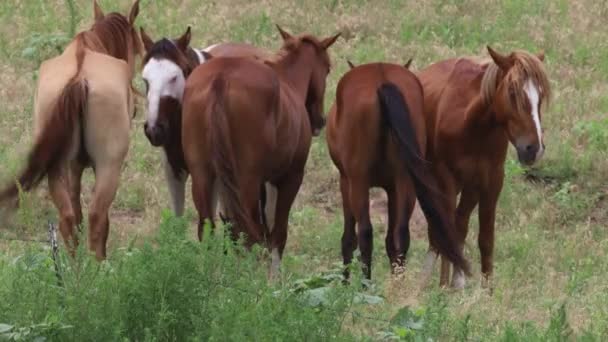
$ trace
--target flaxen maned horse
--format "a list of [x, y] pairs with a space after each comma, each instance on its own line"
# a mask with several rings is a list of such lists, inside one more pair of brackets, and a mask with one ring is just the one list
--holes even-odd
[[417, 197], [426, 217], [432, 224], [430, 234], [438, 251], [463, 269], [468, 267], [457, 246], [451, 226], [452, 213], [442, 206], [443, 202], [429, 165], [425, 160], [426, 134], [423, 103], [424, 99], [422, 87], [415, 75], [407, 69], [409, 62], [404, 66], [385, 63], [364, 64], [356, 67], [350, 63], [352, 68], [339, 81], [336, 94], [336, 101], [328, 116], [327, 140], [331, 157], [340, 174], [340, 187], [343, 201], [344, 229], [342, 240], [342, 252], [345, 265], [351, 264], [354, 250], [359, 247], [366, 277], [371, 278], [373, 233], [369, 210], [369, 188], [382, 187], [388, 195], [388, 226], [386, 238], [386, 251], [392, 267], [403, 266], [410, 242], [409, 223]]
[[201, 50], [195, 49], [190, 46], [191, 36], [191, 30], [189, 26], [186, 31], [181, 37], [172, 40], [164, 38], [154, 42], [142, 28], [141, 35], [146, 52], [142, 64], [143, 68], [142, 77], [146, 85], [147, 109], [144, 131], [148, 139], [153, 146], [162, 146], [164, 159], [163, 164], [170, 195], [172, 208], [176, 215], [181, 216], [184, 210], [185, 192], [185, 187], [188, 176], [188, 171], [184, 158], [181, 139], [182, 135], [182, 100], [186, 80], [196, 67], [211, 58], [211, 55], [218, 57], [247, 57], [263, 59], [270, 55], [263, 50], [247, 44], [233, 43], [223, 43], [213, 45]]
[[[542, 138], [541, 113], [551, 94], [550, 84], [543, 66], [544, 54], [535, 55], [524, 51], [515, 51], [508, 55], [502, 55], [487, 47], [492, 61], [480, 63], [467, 58], [451, 59], [436, 63], [417, 73], [424, 87], [427, 130], [428, 134], [427, 155], [433, 166], [433, 170], [440, 183], [440, 187], [447, 197], [447, 205], [456, 212], [455, 220], [460, 248], [464, 247], [470, 216], [475, 207], [479, 205], [479, 245], [484, 286], [491, 285], [489, 281], [493, 271], [493, 257], [496, 208], [504, 178], [504, 167], [509, 141], [516, 148], [519, 161], [525, 165], [530, 165], [541, 159], [545, 147]], [[455, 267], [452, 282], [452, 287], [461, 288], [465, 286], [465, 280], [461, 269]], [[443, 259], [440, 284], [445, 285], [449, 282], [449, 264]], [[427, 274], [431, 272], [436, 258], [430, 250], [425, 267]], [[460, 193], [460, 199], [457, 206], [457, 197]]]
[[90, 30], [79, 33], [60, 56], [44, 61], [40, 68], [34, 111], [35, 134], [34, 144], [28, 158], [26, 167], [15, 182], [0, 193], [0, 201], [14, 199], [18, 194], [19, 187], [26, 191], [33, 189], [47, 176], [50, 194], [60, 216], [60, 231], [71, 252], [78, 243], [74, 228], [82, 223], [81, 194], [81, 178], [84, 168], [91, 166], [95, 172], [95, 186], [89, 209], [89, 246], [99, 260], [106, 258], [106, 244], [109, 232], [109, 220], [108, 213], [118, 187], [121, 169], [128, 150], [131, 119], [134, 112], [134, 102], [131, 83], [134, 73], [135, 57], [141, 54], [141, 43], [133, 24], [139, 12], [139, 2], [135, 1], [128, 16], [117, 13], [105, 14], [94, 1], [94, 23]]
[[[276, 274], [286, 243], [289, 212], [301, 184], [313, 134], [317, 135], [324, 125], [323, 108], [326, 78], [330, 70], [330, 59], [327, 51], [340, 35], [321, 40], [311, 35], [293, 36], [279, 28], [284, 43], [277, 56], [264, 63], [248, 58], [214, 58], [195, 69], [186, 82], [183, 104], [182, 140], [186, 163], [192, 176], [192, 194], [199, 216], [199, 238], [206, 220], [212, 221], [219, 194], [226, 215], [232, 224], [233, 237], [245, 233], [247, 247], [260, 242], [272, 251], [271, 274]], [[259, 203], [264, 185], [266, 189], [265, 218], [261, 223]]]

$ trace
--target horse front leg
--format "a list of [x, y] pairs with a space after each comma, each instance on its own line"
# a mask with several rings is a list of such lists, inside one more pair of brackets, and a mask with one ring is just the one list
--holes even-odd
[[171, 206], [173, 211], [176, 216], [182, 216], [184, 212], [185, 192], [185, 187], [188, 175], [186, 171], [182, 169], [181, 174], [177, 174], [168, 161], [166, 155], [163, 162], [165, 175], [169, 190], [171, 201]]
[[481, 259], [482, 287], [492, 289], [493, 259], [493, 255], [495, 236], [495, 224], [496, 208], [498, 200], [502, 187], [504, 177], [500, 177], [492, 182], [489, 182], [489, 186], [481, 191], [479, 206], [479, 223], [480, 227], [478, 239], [478, 243], [480, 251]]

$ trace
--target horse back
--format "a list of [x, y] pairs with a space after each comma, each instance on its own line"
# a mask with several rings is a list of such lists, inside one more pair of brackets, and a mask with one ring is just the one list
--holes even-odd
[[266, 59], [271, 56], [268, 52], [255, 46], [244, 43], [224, 43], [220, 44], [214, 45], [207, 49], [206, 50], [214, 57], [242, 57], [262, 59]]

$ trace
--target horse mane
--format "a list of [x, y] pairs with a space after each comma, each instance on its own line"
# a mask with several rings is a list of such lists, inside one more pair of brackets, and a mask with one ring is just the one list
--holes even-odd
[[279, 51], [275, 55], [265, 59], [265, 63], [276, 64], [280, 63], [290, 57], [292, 54], [300, 49], [304, 43], [314, 46], [317, 52], [323, 52], [322, 54], [324, 61], [327, 65], [331, 67], [331, 61], [328, 55], [323, 47], [321, 42], [314, 36], [310, 34], [303, 34], [301, 35], [292, 37], [292, 38], [285, 41]]
[[[525, 83], [529, 80], [533, 82], [539, 89], [541, 99], [543, 103], [548, 103], [551, 98], [551, 86], [544, 68], [543, 64], [538, 57], [525, 51], [518, 50], [512, 53], [511, 57], [514, 59], [514, 64], [505, 76], [503, 81], [507, 82], [507, 86], [513, 97], [514, 102], [513, 104], [518, 111], [523, 111], [528, 102], [528, 98], [524, 88]], [[490, 105], [492, 102], [497, 90], [498, 82], [503, 75], [503, 72], [493, 61], [489, 60], [484, 63], [487, 67], [481, 83], [481, 92], [482, 100], [485, 105]]]
[[138, 55], [142, 53], [143, 49], [142, 44], [139, 37], [126, 17], [119, 13], [114, 12], [108, 14], [101, 20], [95, 22], [91, 28], [87, 31], [80, 32], [76, 37], [82, 46], [93, 51], [109, 55], [116, 58], [124, 60], [133, 68], [135, 62], [130, 60], [131, 46], [134, 50], [134, 54]]
[[166, 38], [163, 38], [156, 42], [155, 42], [151, 49], [145, 55], [142, 60], [142, 65], [146, 65], [151, 58], [166, 59], [175, 62], [183, 71], [184, 69], [186, 75], [189, 75], [194, 69], [197, 65], [193, 61], [193, 60], [180, 51], [176, 44], [172, 41]]

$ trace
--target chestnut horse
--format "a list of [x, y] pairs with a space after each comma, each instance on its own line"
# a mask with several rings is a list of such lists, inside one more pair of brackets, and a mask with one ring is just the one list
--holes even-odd
[[81, 178], [84, 168], [91, 166], [95, 172], [95, 185], [89, 212], [89, 246], [99, 260], [106, 258], [106, 246], [109, 230], [108, 212], [117, 190], [122, 165], [128, 151], [130, 123], [134, 109], [131, 83], [134, 73], [135, 57], [141, 53], [141, 43], [133, 24], [139, 12], [139, 1], [133, 4], [128, 18], [118, 13], [104, 14], [96, 2], [94, 2], [94, 14], [95, 22], [90, 30], [79, 33], [61, 55], [46, 61], [41, 65], [35, 102], [35, 141], [26, 165], [17, 182], [0, 193], [0, 201], [13, 199], [17, 196], [19, 187], [26, 191], [33, 189], [47, 175], [50, 194], [60, 216], [60, 231], [68, 248], [72, 253], [78, 242], [73, 228], [82, 223], [82, 212], [80, 200]]
[[147, 115], [144, 130], [148, 139], [153, 146], [162, 146], [164, 158], [163, 162], [165, 175], [170, 192], [172, 209], [177, 216], [181, 216], [184, 210], [185, 188], [188, 172], [184, 158], [181, 139], [182, 105], [182, 100], [186, 79], [197, 66], [214, 56], [264, 58], [269, 55], [263, 50], [247, 44], [230, 43], [216, 44], [202, 50], [193, 49], [190, 45], [192, 28], [188, 27], [185, 33], [177, 39], [171, 40], [164, 38], [154, 42], [142, 28], [141, 35], [146, 52], [142, 62], [143, 68], [142, 77], [146, 85], [147, 109]]
[[386, 238], [386, 251], [392, 267], [403, 266], [410, 242], [409, 221], [417, 198], [426, 217], [432, 224], [430, 233], [439, 252], [464, 270], [468, 267], [452, 236], [450, 224], [451, 213], [441, 206], [440, 194], [436, 192], [436, 183], [425, 160], [426, 134], [423, 107], [423, 90], [416, 76], [404, 66], [385, 63], [373, 63], [354, 67], [342, 77], [338, 84], [335, 103], [328, 118], [327, 139], [331, 157], [340, 173], [340, 187], [343, 201], [344, 229], [342, 240], [342, 252], [345, 266], [350, 264], [358, 240], [365, 276], [371, 278], [373, 234], [369, 211], [369, 188], [382, 187], [388, 195], [388, 226]]
[[[493, 269], [493, 255], [496, 207], [504, 179], [504, 167], [509, 141], [515, 146], [521, 164], [530, 165], [541, 159], [544, 149], [541, 124], [541, 110], [550, 98], [550, 85], [542, 63], [544, 55], [534, 55], [524, 51], [516, 51], [504, 56], [487, 47], [492, 61], [481, 63], [465, 58], [445, 60], [432, 65], [418, 73], [424, 89], [428, 138], [427, 153], [441, 188], [446, 194], [449, 208], [457, 210], [455, 219], [460, 248], [464, 247], [470, 216], [475, 207], [479, 205], [479, 245], [484, 286], [489, 286]], [[465, 281], [460, 269], [455, 267], [452, 282], [454, 288], [464, 288]], [[449, 264], [443, 259], [440, 284], [447, 285], [449, 279]], [[431, 273], [435, 258], [430, 250], [425, 269], [427, 273]], [[456, 207], [457, 197], [460, 193], [460, 201]]]
[[[309, 35], [293, 36], [279, 28], [284, 44], [276, 57], [264, 63], [247, 58], [214, 58], [197, 68], [187, 80], [184, 94], [182, 139], [187, 166], [192, 176], [192, 195], [200, 217], [198, 233], [201, 237], [204, 222], [209, 219], [213, 224], [213, 212], [218, 194], [222, 201], [223, 209], [233, 225], [232, 235], [235, 239], [241, 232], [245, 233], [247, 247], [257, 243], [265, 244], [272, 252], [271, 276], [277, 273], [286, 242], [289, 211], [301, 184], [313, 134], [317, 135], [324, 125], [323, 107], [326, 78], [330, 70], [330, 60], [327, 50], [340, 35], [321, 40]], [[259, 205], [264, 185], [266, 189], [265, 224], [261, 222]]]

